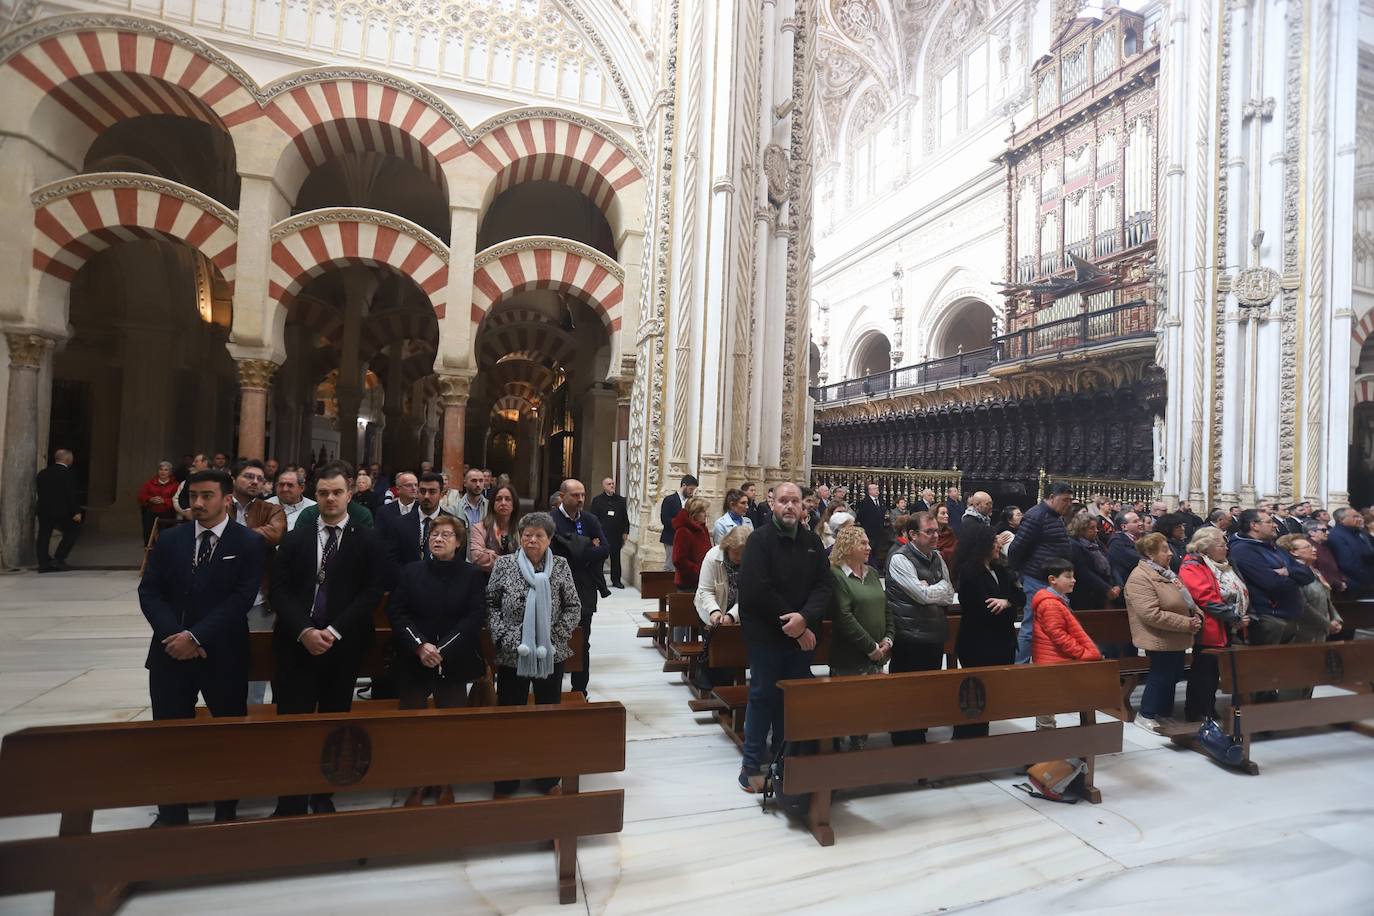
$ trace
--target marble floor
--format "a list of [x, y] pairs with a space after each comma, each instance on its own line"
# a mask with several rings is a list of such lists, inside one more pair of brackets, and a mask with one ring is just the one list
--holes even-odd
[[[603, 603], [593, 636], [592, 698], [621, 700], [630, 712], [627, 770], [584, 782], [585, 789], [621, 786], [627, 791], [624, 832], [582, 841], [577, 905], [558, 907], [550, 850], [509, 847], [468, 854], [456, 860], [261, 876], [235, 883], [141, 890], [120, 910], [126, 914], [245, 913], [355, 914], [502, 913], [703, 913], [847, 912], [1025, 914], [1045, 913], [1372, 914], [1374, 898], [1374, 739], [1345, 731], [1320, 730], [1262, 741], [1254, 752], [1264, 771], [1256, 778], [1230, 772], [1129, 725], [1123, 753], [1097, 761], [1103, 805], [1061, 805], [1033, 799], [1012, 787], [1022, 778], [1008, 771], [921, 788], [847, 794], [837, 800], [833, 821], [838, 844], [821, 849], [804, 829], [737, 790], [738, 751], [715, 724], [687, 709], [688, 693], [634, 634], [643, 603], [629, 590]], [[76, 572], [56, 576], [0, 575], [0, 734], [33, 725], [148, 718], [146, 679], [141, 663], [148, 643], [131, 572]], [[0, 839], [56, 833], [54, 817], [0, 820]], [[51, 895], [0, 898], [0, 913], [51, 913]], [[97, 813], [96, 829], [139, 826], [151, 820], [146, 809]], [[271, 801], [244, 802], [243, 814], [266, 814]]]

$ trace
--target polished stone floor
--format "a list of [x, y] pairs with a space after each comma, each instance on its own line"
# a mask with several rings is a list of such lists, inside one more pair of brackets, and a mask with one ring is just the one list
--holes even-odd
[[[1374, 913], [1374, 739], [1345, 731], [1319, 730], [1263, 741], [1254, 752], [1264, 771], [1258, 778], [1231, 773], [1132, 726], [1126, 728], [1124, 754], [1099, 759], [1097, 780], [1105, 803], [1070, 806], [1034, 800], [1012, 787], [1022, 778], [1009, 771], [926, 787], [842, 796], [833, 817], [837, 845], [823, 850], [803, 829], [735, 788], [738, 753], [719, 728], [687, 709], [687, 690], [661, 671], [659, 657], [633, 636], [643, 604], [633, 592], [617, 592], [596, 617], [591, 695], [624, 702], [630, 714], [626, 773], [584, 780], [584, 788], [625, 787], [627, 819], [622, 834], [584, 840], [579, 857], [579, 902], [558, 907], [550, 850], [507, 847], [444, 861], [265, 876], [235, 883], [140, 891], [120, 911], [127, 914], [244, 913], [356, 914], [501, 913], [665, 913], [886, 912], [1211, 914]], [[0, 575], [0, 733], [33, 725], [147, 718], [146, 633], [130, 572], [79, 572], [54, 576]], [[0, 820], [0, 838], [56, 833], [56, 817]], [[96, 829], [141, 826], [151, 819], [146, 809], [97, 813]], [[0, 913], [50, 913], [51, 895], [0, 898]], [[271, 801], [244, 802], [244, 814], [267, 813]]]

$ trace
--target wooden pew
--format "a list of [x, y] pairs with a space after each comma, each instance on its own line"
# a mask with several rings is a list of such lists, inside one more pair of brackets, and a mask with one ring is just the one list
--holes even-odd
[[[1359, 724], [1361, 720], [1374, 718], [1374, 639], [1320, 643], [1238, 647], [1206, 650], [1218, 656], [1221, 689], [1231, 695], [1231, 705], [1238, 712], [1239, 734], [1235, 733], [1231, 714], [1220, 715], [1220, 723], [1232, 736], [1241, 738], [1243, 753], [1242, 769], [1254, 776], [1260, 771], [1250, 756], [1253, 736], [1259, 733], [1321, 726], [1351, 724], [1352, 730], [1374, 736], [1374, 729]], [[1275, 691], [1309, 689], [1319, 686], [1333, 686], [1354, 692], [1345, 694], [1274, 702], [1256, 702], [1258, 694]], [[1195, 747], [1195, 728], [1186, 733], [1170, 736], [1176, 744]]]
[[[700, 696], [701, 691], [696, 687], [693, 678], [704, 657], [704, 645], [702, 641], [704, 627], [695, 606], [695, 594], [688, 592], [673, 592], [666, 596], [668, 619], [667, 624], [670, 634], [669, 655], [662, 668], [666, 672], [681, 672], [684, 681], [695, 696]], [[686, 639], [670, 638], [680, 630], [686, 630]]]
[[1362, 629], [1374, 629], [1374, 599], [1362, 600], [1339, 600], [1335, 602], [1336, 609], [1343, 619], [1343, 628], [1347, 639], [1353, 636], [1354, 631]]
[[[742, 747], [748, 693], [745, 672], [748, 667], [747, 649], [740, 625], [718, 627], [712, 635], [709, 645], [707, 664], [712, 668], [729, 669], [736, 672], [735, 684], [716, 687], [711, 691], [710, 702], [693, 701], [691, 705], [694, 711], [712, 711], [724, 731], [738, 746]], [[818, 636], [813, 665], [827, 665], [832, 637], [832, 622], [825, 619]]]
[[[244, 719], [186, 720], [29, 728], [6, 736], [0, 746], [0, 817], [61, 813], [59, 835], [0, 842], [0, 896], [57, 890], [56, 914], [112, 913], [132, 883], [223, 878], [261, 869], [310, 867], [364, 858], [409, 858], [500, 844], [554, 841], [560, 903], [576, 901], [576, 845], [579, 837], [621, 831], [623, 822], [623, 790], [579, 793], [580, 775], [624, 771], [626, 712], [619, 702], [573, 706], [360, 713]], [[177, 827], [90, 832], [93, 811], [186, 799], [249, 797], [471, 783], [561, 775], [563, 794], [417, 808], [383, 808]], [[494, 753], [474, 754], [473, 748], [492, 748]]]
[[652, 637], [654, 647], [667, 657], [668, 650], [668, 633], [666, 596], [676, 590], [675, 573], [668, 570], [645, 570], [640, 573], [640, 593], [642, 598], [658, 600], [656, 610], [642, 612], [650, 626], [638, 628], [637, 637]]
[[[1129, 644], [1132, 640], [1127, 610], [1110, 608], [1105, 609], [1077, 611], [1073, 612], [1089, 637], [1100, 646]], [[1149, 658], [1138, 653], [1117, 659], [1120, 673], [1120, 701], [1118, 717], [1127, 722], [1134, 721], [1137, 712], [1132, 702], [1132, 694], [1149, 670]], [[1185, 656], [1185, 672], [1191, 664], [1191, 654]]]
[[[1096, 710], [1114, 707], [1118, 694], [1118, 671], [1113, 661], [1099, 661], [1046, 666], [1020, 665], [882, 675], [781, 681], [787, 742], [815, 741], [819, 752], [810, 756], [789, 756], [784, 763], [783, 790], [788, 795], [811, 795], [807, 826], [822, 847], [835, 843], [830, 821], [832, 792], [836, 790], [948, 777], [1023, 766], [1036, 761], [1080, 757], [1087, 763], [1080, 793], [1091, 802], [1100, 803], [1100, 792], [1093, 786], [1095, 755], [1122, 751], [1122, 722], [1096, 723]], [[831, 738], [1027, 717], [1078, 711], [1081, 725], [915, 745], [869, 748], [854, 752], [834, 753]]]

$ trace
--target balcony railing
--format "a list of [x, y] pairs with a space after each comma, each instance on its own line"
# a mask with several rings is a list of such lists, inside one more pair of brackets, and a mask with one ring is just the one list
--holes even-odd
[[958, 384], [986, 375], [992, 366], [1057, 353], [1152, 337], [1155, 333], [1156, 307], [1142, 301], [1134, 301], [1020, 330], [994, 339], [990, 347], [893, 369], [885, 372], [810, 389], [818, 406], [861, 398], [881, 397], [891, 393], [947, 383]]
[[1017, 331], [994, 339], [995, 363], [1024, 360], [1048, 354], [1096, 347], [1111, 343], [1151, 337], [1155, 334], [1156, 310], [1154, 305], [1139, 300], [1089, 312]]

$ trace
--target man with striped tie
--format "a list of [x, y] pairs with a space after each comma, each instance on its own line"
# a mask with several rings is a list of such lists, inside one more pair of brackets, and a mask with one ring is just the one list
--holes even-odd
[[[274, 693], [279, 715], [350, 711], [360, 667], [375, 638], [373, 612], [385, 589], [383, 559], [374, 529], [351, 523], [347, 510], [351, 491], [350, 468], [337, 462], [326, 465], [319, 474], [315, 491], [320, 516], [314, 525], [297, 525], [281, 542], [272, 569], [272, 596], [277, 619], [274, 635], [275, 674]], [[306, 814], [306, 796], [289, 796], [279, 799], [276, 816]], [[308, 807], [316, 813], [334, 811], [331, 795], [311, 795]]]
[[[153, 720], [193, 718], [198, 695], [203, 696], [212, 717], [245, 715], [250, 652], [247, 616], [260, 587], [266, 547], [263, 537], [233, 520], [229, 513], [233, 483], [225, 471], [199, 470], [187, 478], [189, 512], [195, 524], [172, 527], [155, 543], [138, 590], [141, 609], [153, 631], [147, 662]], [[186, 804], [161, 804], [154, 827], [179, 825], [189, 822]], [[215, 803], [215, 821], [234, 820], [238, 802], [226, 799]]]

